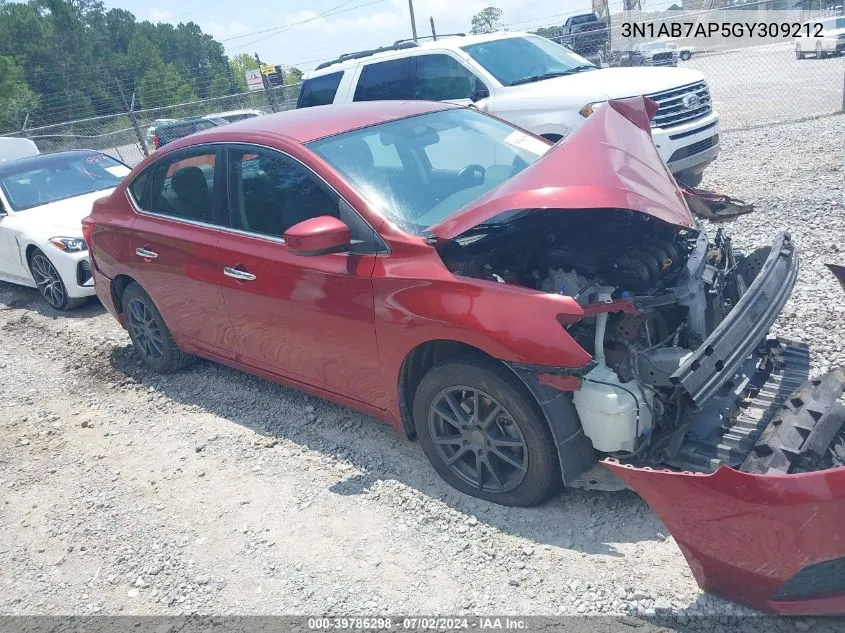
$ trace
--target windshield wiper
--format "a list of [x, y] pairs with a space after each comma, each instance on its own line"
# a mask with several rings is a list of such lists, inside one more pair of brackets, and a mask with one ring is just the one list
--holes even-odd
[[564, 71], [556, 71], [539, 74], [526, 77], [516, 80], [509, 84], [512, 86], [540, 81], [556, 77], [565, 76], [596, 68], [592, 65], [579, 65]]

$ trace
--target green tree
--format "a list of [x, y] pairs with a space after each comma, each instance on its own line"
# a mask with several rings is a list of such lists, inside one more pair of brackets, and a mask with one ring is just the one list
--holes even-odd
[[142, 108], [154, 108], [179, 104], [196, 101], [198, 97], [190, 84], [184, 80], [179, 68], [174, 64], [158, 63], [149, 68], [140, 80], [137, 90]]
[[246, 79], [245, 75], [246, 71], [257, 69], [259, 65], [253, 57], [246, 53], [242, 53], [229, 59], [229, 64], [235, 83], [242, 93], [247, 90]]
[[502, 10], [494, 6], [489, 6], [473, 16], [471, 20], [471, 33], [476, 34], [491, 33], [503, 28], [502, 18], [503, 14]]
[[285, 85], [293, 85], [301, 83], [303, 74], [301, 70], [295, 67], [289, 67], [284, 69], [284, 81]]
[[559, 36], [560, 32], [560, 27], [550, 26], [552, 27], [541, 27], [531, 32], [534, 34], [550, 39]]
[[27, 115], [35, 110], [38, 106], [38, 98], [25, 82], [23, 70], [10, 56], [0, 56], [0, 132], [18, 131], [22, 128]]

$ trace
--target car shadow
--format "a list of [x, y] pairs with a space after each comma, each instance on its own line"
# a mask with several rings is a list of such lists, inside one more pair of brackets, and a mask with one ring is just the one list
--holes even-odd
[[580, 490], [566, 490], [541, 506], [532, 508], [505, 507], [470, 497], [455, 490], [438, 477], [419, 446], [385, 423], [353, 410], [209, 361], [200, 361], [176, 375], [160, 375], [147, 370], [137, 359], [130, 344], [112, 348], [110, 362], [114, 369], [176, 401], [229, 420], [268, 438], [284, 439], [349, 464], [359, 471], [330, 486], [329, 492], [346, 496], [367, 495], [376, 487], [394, 482], [422, 493], [428, 499], [408, 500], [411, 508], [434, 499], [455, 510], [475, 517], [480, 522], [505, 533], [516, 535], [542, 545], [613, 557], [625, 557], [618, 544], [666, 540], [668, 531], [640, 497], [630, 491], [612, 493]]
[[106, 311], [95, 295], [88, 297], [84, 304], [72, 310], [66, 311], [58, 311], [49, 306], [37, 289], [0, 281], [0, 310], [18, 309], [25, 308], [36, 312], [46, 317], [53, 318], [64, 318], [81, 319], [94, 317], [102, 314]]

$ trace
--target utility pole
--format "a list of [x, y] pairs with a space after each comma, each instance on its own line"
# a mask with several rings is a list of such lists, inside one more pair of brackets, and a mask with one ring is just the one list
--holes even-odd
[[278, 112], [278, 108], [267, 77], [262, 70], [262, 63], [257, 52], [253, 56], [258, 65], [269, 106], [273, 113]]
[[435, 26], [434, 22], [433, 17], [430, 16], [430, 22], [431, 30], [433, 41], [437, 41], [437, 37], [435, 29]]
[[418, 38], [415, 21], [415, 17], [413, 4], [413, 0], [408, 0], [410, 16], [412, 32], [412, 36], [414, 41], [418, 41]]
[[137, 118], [134, 111], [135, 93], [133, 92], [131, 105], [127, 99], [122, 85], [118, 78], [114, 77], [116, 83], [123, 103], [131, 122], [135, 132], [139, 147], [145, 156], [149, 155], [145, 140], [140, 130]]

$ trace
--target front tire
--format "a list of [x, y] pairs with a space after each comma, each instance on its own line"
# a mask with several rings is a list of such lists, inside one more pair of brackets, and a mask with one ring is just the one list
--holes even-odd
[[562, 481], [554, 441], [537, 405], [516, 377], [504, 367], [494, 361], [472, 355], [434, 366], [422, 379], [415, 394], [413, 408], [416, 433], [431, 464], [444, 480], [459, 491], [474, 497], [508, 506], [532, 506], [543, 502], [559, 489]]
[[805, 58], [805, 54], [804, 54], [799, 46], [796, 46], [795, 53], [797, 61], [798, 60], [802, 60]]
[[147, 367], [159, 373], [168, 373], [176, 371], [190, 364], [195, 358], [179, 349], [151, 298], [137, 283], [131, 283], [125, 288], [121, 301], [122, 309], [126, 316], [126, 326], [136, 352]]
[[58, 271], [49, 258], [39, 248], [34, 248], [29, 258], [29, 265], [32, 276], [42, 296], [51, 307], [58, 311], [69, 311], [85, 303], [85, 299], [69, 298], [67, 289]]
[[685, 52], [681, 52], [679, 56], [682, 61], [687, 61], [691, 59], [692, 55], [690, 52], [684, 51]]
[[823, 49], [821, 42], [817, 42], [816, 47], [816, 57], [819, 59], [824, 59], [826, 55]]

